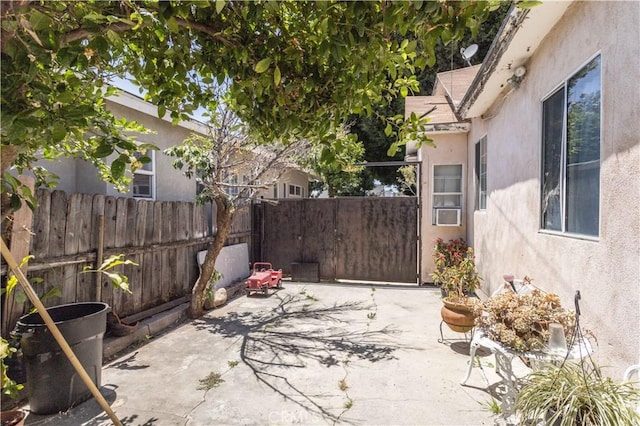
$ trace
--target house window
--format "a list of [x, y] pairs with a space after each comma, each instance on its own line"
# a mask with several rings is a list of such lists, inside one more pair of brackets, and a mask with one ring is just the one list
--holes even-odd
[[475, 168], [477, 192], [476, 193], [476, 210], [486, 210], [487, 184], [487, 137], [485, 136], [475, 144]]
[[547, 230], [593, 236], [599, 236], [600, 158], [601, 124], [601, 59], [599, 55], [571, 77], [556, 91], [543, 101], [541, 201], [541, 228]]
[[433, 211], [432, 224], [440, 226], [459, 226], [461, 222], [462, 192], [462, 164], [455, 165], [435, 165], [433, 171]]
[[228, 180], [228, 184], [231, 185], [235, 185], [233, 186], [229, 186], [228, 189], [227, 193], [230, 197], [234, 197], [238, 196], [239, 192], [238, 182], [238, 178], [237, 174], [234, 173], [229, 176]]
[[[155, 198], [154, 188], [155, 178], [155, 151], [151, 151], [146, 155], [152, 160], [149, 162], [144, 164], [134, 172], [132, 187], [134, 198], [151, 199]], [[141, 154], [136, 153], [135, 155], [138, 159]]]
[[292, 198], [299, 198], [303, 197], [303, 191], [301, 186], [297, 185], [289, 184], [288, 187], [288, 196]]
[[274, 199], [277, 199], [278, 197], [278, 185], [276, 182], [273, 187], [274, 191]]

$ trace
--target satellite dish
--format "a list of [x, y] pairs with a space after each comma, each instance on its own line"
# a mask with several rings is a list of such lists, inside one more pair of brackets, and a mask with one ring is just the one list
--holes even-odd
[[461, 47], [460, 52], [462, 56], [467, 63], [468, 66], [471, 66], [470, 58], [474, 56], [477, 53], [478, 49], [478, 45], [476, 44], [472, 44], [466, 48], [462, 48]]

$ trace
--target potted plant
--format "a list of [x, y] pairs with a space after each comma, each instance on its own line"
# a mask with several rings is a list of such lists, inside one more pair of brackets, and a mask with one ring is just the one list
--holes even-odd
[[516, 400], [515, 411], [520, 417], [522, 423], [544, 419], [544, 424], [556, 426], [598, 425], [640, 425], [640, 414], [635, 410], [640, 400], [640, 389], [629, 382], [616, 382], [608, 377], [603, 377], [599, 368], [592, 360], [577, 363], [565, 362], [559, 367], [551, 365], [545, 368], [534, 371], [527, 376]]
[[467, 246], [465, 240], [452, 240], [445, 244], [442, 239], [437, 239], [434, 253], [434, 258], [436, 269], [432, 276], [434, 283], [441, 287], [444, 305], [441, 311], [442, 319], [453, 331], [464, 332], [471, 330], [474, 326], [477, 308], [479, 301], [475, 294], [475, 290], [481, 286], [481, 279], [476, 270], [474, 253], [472, 248]]
[[[519, 294], [509, 291], [491, 297], [476, 309], [478, 314], [476, 325], [481, 328], [487, 337], [511, 349], [522, 352], [539, 351], [545, 349], [549, 341], [550, 334], [549, 329], [549, 324], [556, 323], [561, 325], [567, 340], [571, 341], [575, 330], [575, 312], [562, 307], [558, 294], [548, 293], [535, 289], [529, 293]], [[526, 278], [527, 283], [530, 279]]]

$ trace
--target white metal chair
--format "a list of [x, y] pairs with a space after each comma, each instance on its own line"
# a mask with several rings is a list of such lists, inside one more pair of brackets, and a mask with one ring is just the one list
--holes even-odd
[[629, 367], [625, 372], [623, 378], [624, 381], [631, 381], [631, 379], [634, 373], [638, 376], [639, 380], [640, 378], [640, 364], [636, 364]]
[[[623, 378], [624, 381], [631, 381], [631, 379], [634, 374], [640, 379], [640, 364], [636, 364], [631, 366], [625, 371]], [[640, 414], [640, 404], [636, 407], [636, 411]], [[636, 384], [638, 383], [637, 381]]]

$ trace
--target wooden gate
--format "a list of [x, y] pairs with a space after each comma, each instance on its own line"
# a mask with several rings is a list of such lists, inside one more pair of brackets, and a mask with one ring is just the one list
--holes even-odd
[[286, 273], [291, 273], [291, 262], [315, 262], [319, 264], [320, 278], [324, 280], [341, 279], [395, 282], [417, 282], [417, 198], [411, 197], [375, 198], [371, 197], [348, 198], [280, 200], [277, 205], [263, 203], [256, 210], [254, 229], [260, 230], [260, 252], [256, 255], [261, 259], [271, 262]]

